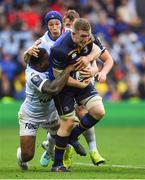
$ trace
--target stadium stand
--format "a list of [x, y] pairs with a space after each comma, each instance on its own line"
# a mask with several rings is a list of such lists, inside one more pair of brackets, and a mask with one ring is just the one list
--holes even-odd
[[111, 53], [114, 59], [115, 63], [114, 67], [110, 74], [109, 78], [105, 84], [96, 84], [96, 87], [105, 100], [116, 101], [130, 99], [145, 99], [145, 22], [143, 18], [144, 14], [141, 4], [145, 2], [142, 0], [121, 0], [117, 1], [113, 0], [81, 0], [75, 1], [71, 0], [67, 1], [59, 0], [15, 0], [0, 0], [0, 73], [0, 99], [2, 100], [7, 97], [14, 99], [21, 100], [25, 98], [25, 77], [24, 79], [25, 64], [23, 60], [23, 52], [30, 46], [45, 32], [45, 26], [42, 20], [46, 12], [50, 10], [57, 10], [63, 14], [67, 9], [74, 9], [79, 12], [81, 17], [87, 18], [91, 23], [93, 33], [100, 38], [103, 43]]

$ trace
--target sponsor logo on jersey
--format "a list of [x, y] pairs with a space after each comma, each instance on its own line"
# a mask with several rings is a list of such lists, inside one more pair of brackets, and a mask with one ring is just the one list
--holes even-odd
[[25, 130], [26, 128], [29, 129], [37, 129], [38, 127], [38, 125], [36, 125], [29, 123], [25, 123]]
[[75, 53], [72, 54], [72, 59], [76, 58], [77, 54]]
[[64, 109], [65, 112], [67, 112], [71, 109], [67, 106], [65, 106]]
[[33, 76], [31, 80], [34, 85], [38, 87], [39, 87], [43, 80], [41, 79], [39, 75], [34, 75], [36, 76]]

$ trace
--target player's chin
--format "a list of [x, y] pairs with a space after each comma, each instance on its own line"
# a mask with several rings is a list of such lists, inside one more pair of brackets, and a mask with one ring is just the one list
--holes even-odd
[[57, 38], [58, 37], [60, 36], [60, 33], [58, 32], [53, 32], [53, 37]]

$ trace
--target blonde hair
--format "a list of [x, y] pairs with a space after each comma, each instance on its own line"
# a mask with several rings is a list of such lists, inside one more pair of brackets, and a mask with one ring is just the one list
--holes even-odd
[[73, 27], [75, 31], [80, 31], [81, 30], [89, 32], [91, 32], [91, 25], [90, 24], [86, 19], [82, 18], [79, 18], [75, 20], [73, 24]]

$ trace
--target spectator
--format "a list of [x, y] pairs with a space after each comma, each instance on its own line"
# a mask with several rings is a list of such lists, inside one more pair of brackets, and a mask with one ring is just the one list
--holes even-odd
[[[91, 23], [93, 28], [93, 32], [99, 36], [111, 53], [115, 61], [115, 65], [111, 74], [112, 79], [101, 86], [99, 85], [95, 86], [101, 91], [105, 99], [110, 100], [128, 99], [132, 93], [133, 94], [142, 98], [140, 87], [141, 82], [143, 82], [142, 77], [145, 72], [145, 30], [144, 9], [142, 8], [144, 4], [144, 0], [122, 0], [118, 1], [112, 0], [84, 0], [74, 1], [72, 0], [64, 2], [63, 0], [48, 1], [46, 0], [42, 1], [23, 0], [15, 1], [9, 0], [1, 1], [0, 2], [0, 66], [2, 75], [0, 76], [1, 86], [4, 86], [3, 89], [7, 89], [6, 92], [10, 96], [20, 99], [24, 97], [23, 90], [23, 84], [24, 82], [23, 77], [25, 65], [23, 62], [22, 55], [23, 51], [32, 45], [45, 31], [45, 27], [40, 23], [41, 19], [46, 12], [53, 9], [57, 9], [64, 14], [69, 8], [77, 10], [81, 16], [87, 18]], [[133, 70], [129, 69], [133, 66]], [[133, 87], [129, 85], [133, 83]], [[11, 86], [10, 91], [8, 86]], [[6, 85], [3, 84], [5, 80]], [[135, 82], [131, 82], [135, 79]]]
[[141, 20], [138, 16], [135, 8], [135, 3], [134, 5], [135, 1], [133, 0], [121, 0], [121, 4], [117, 9], [117, 11], [118, 17], [119, 15], [123, 22], [124, 22], [132, 26], [139, 26], [141, 24]]

